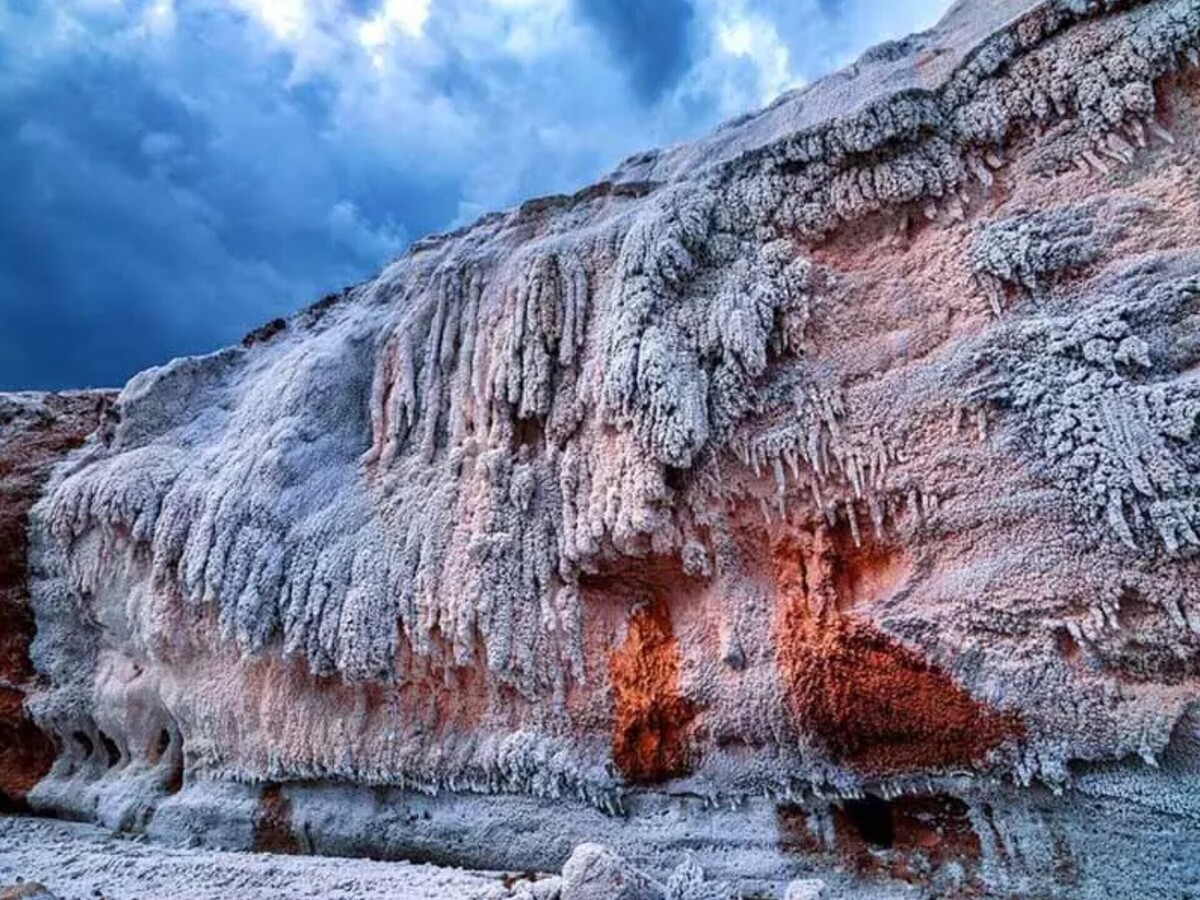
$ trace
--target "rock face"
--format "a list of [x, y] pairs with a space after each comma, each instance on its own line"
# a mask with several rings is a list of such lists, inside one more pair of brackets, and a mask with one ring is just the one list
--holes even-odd
[[31, 519], [30, 585], [38, 629], [32, 656], [45, 683], [27, 704], [61, 752], [30, 798], [38, 807], [170, 838], [332, 853], [365, 852], [496, 868], [559, 870], [575, 844], [598, 839], [659, 880], [689, 847], [705, 870], [744, 889], [779, 888], [815, 867], [833, 891], [854, 880], [962, 895], [1158, 896], [1199, 891], [1200, 565], [1200, 339], [1200, 0], [967, 0], [932, 31], [874, 49], [855, 65], [697, 143], [628, 160], [608, 180], [570, 197], [544, 198], [419, 244], [379, 276], [209, 357], [175, 361], [131, 380], [104, 431], [60, 465]]
[[111, 399], [103, 394], [80, 393], [59, 395], [0, 395], [0, 812], [23, 809], [28, 791], [49, 772], [56, 751], [53, 742], [37, 727], [25, 710], [25, 700], [36, 673], [28, 655], [34, 635], [34, 617], [29, 603], [27, 553], [28, 514], [53, 466], [69, 451], [81, 445], [98, 424]]

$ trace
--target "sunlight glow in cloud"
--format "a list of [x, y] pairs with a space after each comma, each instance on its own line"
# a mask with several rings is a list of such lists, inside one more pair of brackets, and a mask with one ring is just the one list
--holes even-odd
[[175, 31], [176, 19], [174, 0], [155, 0], [146, 7], [139, 20], [137, 27], [143, 37], [150, 39], [160, 39], [170, 35]]
[[301, 35], [310, 24], [310, 0], [235, 0], [238, 4], [255, 16], [280, 40], [292, 40]]
[[0, 219], [0, 388], [117, 385], [136, 370], [178, 354], [205, 351], [236, 340], [251, 327], [371, 274], [413, 239], [537, 195], [573, 191], [599, 178], [631, 153], [699, 136], [727, 117], [749, 111], [851, 59], [870, 44], [933, 24], [951, 0], [0, 0], [0, 169], [7, 177]]
[[410, 37], [419, 37], [429, 17], [430, 9], [430, 0], [385, 0], [384, 5], [376, 14], [362, 23], [358, 30], [359, 40], [378, 63], [382, 49], [390, 43], [394, 32], [399, 32]]
[[715, 27], [716, 43], [723, 54], [750, 59], [758, 70], [759, 90], [757, 100], [759, 104], [766, 104], [785, 91], [799, 85], [803, 81], [791, 72], [789, 50], [778, 34], [773, 23], [759, 15], [743, 15], [717, 21]]

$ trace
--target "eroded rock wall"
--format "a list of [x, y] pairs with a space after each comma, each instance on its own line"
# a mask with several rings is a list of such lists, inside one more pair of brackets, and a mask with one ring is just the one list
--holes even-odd
[[28, 515], [53, 467], [99, 426], [112, 397], [101, 393], [77, 393], [50, 395], [0, 394], [0, 812], [23, 809], [29, 790], [49, 772], [56, 753], [52, 739], [38, 728], [26, 710], [25, 701], [37, 678], [29, 654], [34, 635], [34, 614], [30, 605], [27, 554]]
[[[610, 179], [571, 197], [545, 198], [420, 243], [376, 278], [249, 336], [242, 346], [141, 373], [121, 392], [111, 426], [59, 469], [33, 516], [30, 560], [38, 633], [32, 656], [46, 683], [29, 705], [64, 751], [30, 798], [41, 807], [175, 838], [196, 830], [231, 845], [402, 852], [496, 867], [558, 869], [574, 841], [601, 838], [652, 870], [699, 846], [723, 874], [772, 884], [813, 863], [929, 889], [1109, 895], [1131, 876], [1155, 897], [1200, 879], [1194, 862], [1163, 873], [1162, 857], [1195, 861], [1198, 635], [1200, 271], [1199, 0], [959, 2], [936, 30], [872, 50], [854, 66], [692, 145], [630, 159]], [[1165, 842], [1123, 869], [1110, 861], [1151, 821]], [[1102, 807], [1113, 827], [1108, 835], [1079, 820]]]

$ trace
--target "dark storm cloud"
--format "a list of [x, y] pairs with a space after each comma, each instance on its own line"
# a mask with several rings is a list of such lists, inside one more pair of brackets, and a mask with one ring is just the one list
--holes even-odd
[[[0, 390], [119, 384], [143, 367], [226, 345], [257, 325], [370, 275], [416, 236], [464, 224], [482, 213], [540, 194], [575, 190], [635, 151], [697, 135], [723, 117], [769, 100], [758, 52], [722, 49], [718, 31], [742, 24], [779, 26], [792, 46], [813, 45], [813, 20], [847, 29], [874, 0], [819, 0], [706, 0], [559, 0], [526, 4], [488, 0], [432, 0], [421, 20], [419, 0], [0, 0], [0, 164], [5, 192], [0, 207]], [[841, 37], [819, 51], [830, 58], [844, 50]]]
[[[455, 211], [453, 187], [415, 188], [397, 171], [331, 152], [320, 135], [329, 106], [318, 83], [288, 89], [284, 61], [275, 59], [278, 71], [263, 70], [264, 58], [239, 41], [229, 19], [204, 15], [182, 23], [194, 40], [179, 45], [167, 66], [149, 68], [144, 60], [97, 52], [86, 44], [34, 73], [5, 72], [0, 113], [0, 171], [5, 172], [5, 198], [0, 215], [0, 389], [117, 385], [140, 369], [178, 355], [207, 351], [229, 343], [265, 319], [299, 307], [337, 286], [363, 278], [401, 249], [406, 231], [390, 217], [408, 209], [412, 227], [429, 229], [444, 223]], [[19, 35], [0, 36], [0, 55], [18, 52]], [[29, 28], [45, 24], [31, 17]]]
[[646, 102], [656, 101], [679, 80], [690, 67], [693, 60], [693, 27], [695, 10], [690, 0], [575, 0], [581, 12], [603, 35], [611, 51], [627, 69], [631, 83], [638, 95]]

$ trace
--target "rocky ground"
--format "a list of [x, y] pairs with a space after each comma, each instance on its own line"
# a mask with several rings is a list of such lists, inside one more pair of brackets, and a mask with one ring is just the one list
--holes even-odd
[[[191, 900], [288, 900], [317, 897], [329, 900], [376, 898], [394, 900], [646, 900], [725, 900], [736, 895], [727, 884], [710, 881], [692, 859], [679, 864], [666, 882], [657, 882], [602, 845], [586, 844], [577, 847], [560, 874], [476, 872], [428, 864], [212, 850], [207, 848], [171, 848], [85, 824], [11, 816], [0, 818], [0, 900], [150, 900], [170, 897]], [[785, 900], [835, 900], [820, 879], [793, 880], [784, 893]], [[882, 894], [857, 895], [864, 900], [882, 900]]]
[[171, 848], [116, 835], [90, 825], [19, 817], [0, 818], [0, 885], [37, 882], [61, 900], [152, 900], [171, 897], [199, 900], [291, 900], [295, 898], [404, 898], [408, 900], [461, 900], [485, 896], [490, 888], [503, 887], [502, 875], [403, 863]]

